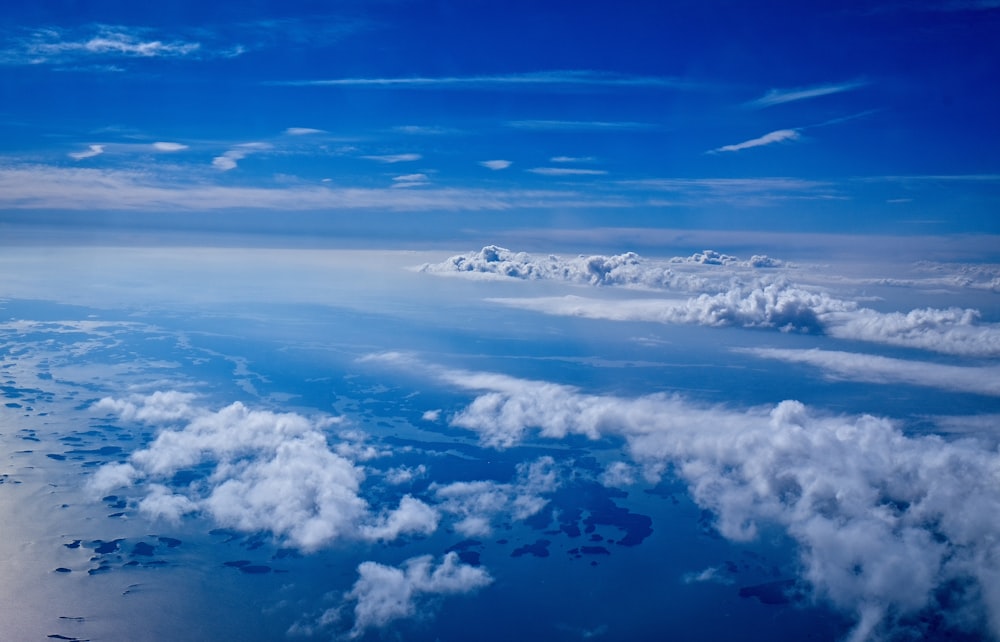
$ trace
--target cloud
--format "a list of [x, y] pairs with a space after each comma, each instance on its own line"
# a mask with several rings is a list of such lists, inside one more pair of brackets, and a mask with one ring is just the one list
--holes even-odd
[[[188, 512], [203, 512], [221, 525], [247, 532], [267, 531], [301, 550], [312, 551], [340, 540], [391, 540], [405, 534], [424, 535], [437, 529], [438, 511], [410, 495], [402, 497], [397, 508], [374, 514], [359, 492], [366, 473], [348, 457], [365, 453], [349, 442], [346, 448], [331, 447], [324, 431], [331, 423], [329, 419], [310, 419], [297, 414], [252, 410], [237, 402], [215, 412], [195, 405], [191, 394], [170, 391], [122, 399], [104, 398], [94, 408], [115, 413], [123, 420], [165, 426], [148, 446], [132, 453], [126, 462], [106, 465], [97, 470], [89, 485], [94, 494], [107, 493], [117, 485], [130, 486], [145, 481], [146, 496], [139, 502], [139, 510], [148, 516], [175, 521]], [[199, 483], [172, 489], [167, 485], [178, 471], [211, 469]]]
[[491, 160], [483, 161], [479, 162], [480, 165], [489, 169], [494, 170], [502, 170], [507, 168], [512, 165], [512, 161], [506, 160], [496, 159], [498, 160]]
[[761, 97], [748, 103], [747, 106], [759, 108], [763, 108], [785, 103], [809, 99], [853, 90], [866, 86], [866, 82], [854, 81], [856, 82], [819, 85], [810, 87], [794, 89], [771, 89]]
[[788, 141], [798, 140], [800, 137], [799, 131], [792, 129], [775, 130], [758, 138], [749, 140], [736, 144], [726, 145], [712, 150], [708, 153], [729, 152], [734, 152], [757, 147]]
[[89, 145], [88, 150], [85, 151], [69, 153], [69, 156], [75, 160], [81, 160], [97, 156], [105, 152], [105, 145], [94, 144]]
[[[993, 535], [1000, 530], [1000, 453], [973, 440], [945, 440], [936, 436], [906, 436], [894, 422], [870, 416], [834, 416], [815, 411], [795, 401], [744, 410], [696, 404], [681, 397], [658, 394], [632, 398], [586, 394], [573, 387], [494, 374], [423, 366], [444, 383], [476, 393], [475, 399], [452, 418], [452, 425], [476, 432], [485, 445], [508, 448], [533, 433], [550, 440], [577, 434], [592, 439], [613, 436], [624, 440], [626, 451], [652, 482], [668, 470], [686, 483], [696, 503], [716, 515], [716, 527], [723, 536], [736, 541], [752, 540], [765, 528], [780, 527], [797, 543], [803, 578], [817, 598], [856, 619], [855, 639], [917, 635], [921, 615], [942, 614], [959, 628], [986, 629], [1000, 635], [1000, 544]], [[386, 362], [410, 363], [400, 356], [383, 356]]]
[[423, 173], [414, 173], [412, 174], [401, 175], [393, 178], [394, 183], [393, 187], [401, 188], [410, 187], [421, 186], [429, 184], [428, 176]]
[[576, 163], [593, 162], [595, 159], [592, 157], [580, 157], [560, 156], [550, 157], [550, 162], [559, 163]]
[[596, 131], [641, 130], [651, 129], [658, 126], [651, 123], [624, 121], [574, 121], [552, 120], [517, 120], [506, 123], [509, 128], [535, 130]]
[[641, 76], [586, 70], [563, 70], [491, 75], [423, 77], [364, 77], [278, 82], [269, 84], [292, 86], [330, 86], [414, 89], [481, 89], [504, 90], [515, 88], [546, 90], [569, 87], [588, 88], [617, 88], [632, 87], [678, 89], [696, 87], [692, 82], [667, 77]]
[[229, 171], [237, 167], [237, 161], [241, 160], [254, 153], [271, 149], [271, 144], [260, 142], [251, 142], [237, 145], [223, 154], [212, 159], [212, 166], [222, 171]]
[[956, 366], [926, 362], [921, 362], [855, 353], [814, 349], [802, 350], [764, 348], [752, 348], [739, 351], [762, 358], [778, 360], [791, 363], [803, 363], [821, 368], [831, 378], [887, 384], [898, 383], [930, 387], [953, 391], [1000, 397], [1000, 366]]
[[573, 176], [596, 175], [606, 175], [608, 172], [604, 170], [577, 168], [557, 167], [538, 167], [525, 170], [532, 173], [548, 176]]
[[189, 148], [187, 145], [173, 142], [155, 142], [151, 144], [155, 151], [166, 152], [176, 152], [185, 150]]
[[35, 64], [60, 63], [83, 58], [180, 58], [204, 54], [201, 43], [177, 38], [166, 39], [156, 36], [152, 29], [118, 26], [97, 25], [73, 30], [54, 28], [37, 29], [16, 40], [14, 46], [0, 52], [0, 62], [7, 64]]
[[[215, 185], [204, 181], [192, 181], [188, 176], [159, 178], [154, 172], [134, 169], [93, 169], [60, 167], [49, 165], [0, 165], [0, 207], [19, 210], [56, 209], [82, 213], [96, 210], [117, 211], [206, 211], [241, 208], [254, 210], [303, 211], [357, 210], [364, 209], [395, 211], [470, 211], [509, 210], [520, 208], [619, 208], [627, 203], [615, 197], [596, 197], [565, 189], [509, 189], [445, 188], [416, 190], [380, 189], [299, 184], [264, 187], [252, 186]], [[217, 158], [213, 165], [220, 170], [232, 169], [240, 159], [257, 150], [236, 148]]]
[[610, 256], [597, 255], [563, 258], [553, 255], [538, 257], [490, 244], [478, 252], [455, 255], [437, 264], [426, 263], [418, 268], [422, 272], [438, 275], [453, 275], [477, 278], [488, 277], [512, 278], [528, 280], [551, 280], [598, 286], [630, 286], [661, 289], [675, 289], [685, 291], [724, 290], [728, 288], [732, 273], [722, 275], [722, 283], [715, 285], [702, 275], [686, 274], [675, 271], [675, 266], [719, 264], [735, 268], [779, 267], [783, 262], [764, 256], [756, 255], [747, 261], [709, 250], [685, 258], [675, 257], [668, 262], [648, 260], [633, 252]]
[[326, 133], [325, 130], [319, 129], [300, 127], [289, 127], [283, 132], [287, 135], [298, 136]]
[[361, 637], [368, 629], [384, 627], [395, 620], [412, 617], [425, 607], [427, 598], [438, 595], [456, 595], [472, 593], [489, 585], [493, 580], [486, 570], [461, 563], [456, 553], [450, 552], [444, 555], [440, 563], [435, 568], [433, 557], [429, 555], [411, 558], [405, 561], [401, 567], [393, 567], [370, 561], [363, 562], [358, 567], [358, 578], [351, 590], [343, 596], [346, 602], [353, 602], [353, 625], [348, 636], [352, 638]]
[[371, 155], [361, 156], [363, 158], [389, 164], [416, 161], [421, 159], [423, 155], [416, 153], [399, 153], [401, 154], [379, 155]]

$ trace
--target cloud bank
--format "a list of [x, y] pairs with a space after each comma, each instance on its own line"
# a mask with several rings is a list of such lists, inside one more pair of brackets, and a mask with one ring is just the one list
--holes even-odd
[[[947, 441], [937, 436], [908, 437], [889, 420], [868, 416], [829, 416], [794, 401], [745, 410], [696, 405], [680, 397], [657, 394], [634, 398], [583, 394], [573, 387], [500, 375], [428, 367], [441, 381], [476, 393], [476, 399], [451, 418], [452, 425], [476, 432], [486, 446], [509, 447], [535, 434], [548, 440], [573, 436], [621, 438], [627, 453], [651, 481], [668, 471], [685, 481], [696, 503], [716, 514], [716, 527], [725, 537], [739, 541], [752, 539], [767, 525], [778, 525], [798, 544], [803, 576], [817, 598], [856, 618], [853, 640], [921, 634], [922, 615], [937, 614], [958, 630], [1000, 632], [1000, 544], [994, 536], [1000, 528], [1000, 454], [972, 440]], [[626, 467], [616, 466], [608, 472], [620, 482], [629, 476]], [[407, 361], [399, 355], [382, 355], [384, 361]]]

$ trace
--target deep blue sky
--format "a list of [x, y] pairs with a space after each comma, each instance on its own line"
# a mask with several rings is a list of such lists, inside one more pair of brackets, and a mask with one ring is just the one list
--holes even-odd
[[1000, 197], [1000, 127], [995, 116], [1000, 106], [1000, 5], [992, 0], [944, 2], [795, 3], [343, 2], [326, 3], [33, 3], [5, 8], [0, 32], [0, 229], [84, 227], [97, 233], [124, 225], [359, 236], [392, 244], [394, 230], [431, 239], [467, 237], [526, 227], [569, 229], [584, 227], [710, 228], [917, 234], [997, 232]]

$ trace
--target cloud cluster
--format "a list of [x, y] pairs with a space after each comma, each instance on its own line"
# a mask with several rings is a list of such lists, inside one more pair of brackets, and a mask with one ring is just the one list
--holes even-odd
[[[224, 526], [249, 532], [268, 531], [302, 550], [315, 550], [339, 539], [390, 540], [405, 534], [429, 534], [437, 528], [439, 512], [417, 499], [405, 495], [395, 509], [374, 513], [359, 493], [366, 473], [347, 456], [360, 452], [354, 444], [344, 448], [329, 445], [325, 431], [331, 421], [310, 419], [297, 414], [250, 410], [238, 402], [214, 412], [193, 404], [193, 395], [175, 392], [161, 392], [125, 400], [106, 398], [96, 404], [96, 409], [113, 412], [123, 419], [167, 426], [147, 447], [132, 453], [127, 462], [107, 465], [97, 470], [89, 485], [98, 494], [145, 480], [148, 492], [138, 508], [146, 516], [176, 520], [188, 512], [202, 511]], [[178, 471], [207, 470], [205, 477], [180, 490], [167, 487]]]
[[[869, 416], [827, 416], [790, 400], [773, 407], [742, 410], [697, 405], [678, 397], [659, 394], [633, 398], [584, 394], [571, 387], [486, 373], [436, 369], [437, 376], [451, 384], [478, 393], [474, 401], [452, 418], [452, 425], [477, 432], [485, 444], [501, 447], [517, 444], [531, 432], [552, 440], [572, 435], [621, 438], [629, 455], [651, 481], [668, 470], [686, 482], [695, 501], [717, 515], [716, 528], [729, 539], [750, 540], [766, 525], [779, 525], [798, 543], [803, 574], [818, 598], [857, 618], [853, 638], [858, 640], [911, 628], [919, 636], [920, 614], [942, 614], [949, 626], [1000, 635], [1000, 544], [994, 536], [1000, 529], [1000, 454], [971, 440], [948, 441], [936, 436], [909, 437], [890, 421]], [[618, 465], [608, 471], [619, 483], [627, 480], [627, 468]]]
[[704, 293], [688, 299], [660, 299], [606, 300], [575, 296], [489, 299], [496, 303], [548, 314], [623, 321], [636, 321], [713, 326], [733, 326], [825, 334], [840, 339], [870, 342], [964, 356], [993, 357], [1000, 355], [1000, 325], [980, 322], [977, 310], [953, 308], [942, 309], [926, 308], [902, 312], [883, 312], [861, 307], [855, 302], [836, 298], [822, 291], [815, 291], [793, 285], [783, 278], [773, 279], [757, 279], [752, 283], [733, 283], [729, 289], [713, 294]]
[[[362, 562], [358, 567], [358, 578], [353, 587], [345, 596], [345, 602], [353, 602], [353, 625], [348, 636], [352, 638], [360, 637], [370, 628], [381, 628], [395, 620], [413, 617], [429, 598], [438, 595], [453, 595], [471, 593], [489, 585], [493, 580], [486, 570], [461, 563], [456, 553], [450, 552], [445, 555], [436, 567], [432, 556], [427, 555], [408, 559], [399, 568], [370, 561]], [[329, 614], [320, 619], [332, 620]]]

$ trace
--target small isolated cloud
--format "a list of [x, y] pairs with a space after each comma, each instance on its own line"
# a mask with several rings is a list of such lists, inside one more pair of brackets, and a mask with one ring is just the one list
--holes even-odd
[[794, 89], [771, 89], [761, 97], [748, 103], [747, 106], [758, 108], [763, 108], [785, 103], [809, 99], [853, 90], [866, 86], [866, 82], [852, 82], [848, 83], [830, 84]]
[[764, 146], [782, 142], [798, 140], [800, 136], [799, 132], [794, 129], [783, 129], [774, 131], [757, 138], [735, 144], [727, 145], [712, 150], [708, 153], [729, 152], [734, 152], [752, 148]]
[[271, 145], [267, 143], [257, 142], [251, 142], [238, 145], [219, 156], [215, 157], [212, 162], [212, 166], [222, 171], [228, 171], [236, 168], [239, 161], [254, 153], [266, 150], [271, 149]]
[[597, 175], [606, 175], [608, 172], [604, 170], [578, 168], [556, 167], [538, 167], [529, 169], [526, 171], [536, 174], [548, 176], [574, 176]]
[[400, 126], [394, 127], [393, 130], [401, 133], [413, 135], [440, 135], [449, 133], [454, 131], [443, 127], [433, 126], [409, 125]]
[[392, 179], [394, 182], [393, 187], [397, 188], [401, 188], [421, 186], [429, 184], [428, 176], [423, 173], [412, 173], [414, 174], [409, 174], [397, 176]]
[[422, 416], [422, 420], [434, 422], [439, 420], [442, 412], [440, 409], [436, 409], [430, 410], [424, 412]]
[[283, 132], [287, 135], [295, 136], [299, 136], [317, 134], [326, 133], [325, 130], [311, 128], [299, 127], [289, 127]]
[[479, 166], [480, 165], [489, 169], [494, 170], [502, 170], [507, 168], [512, 165], [512, 161], [499, 159], [495, 160], [488, 160], [479, 162]]
[[402, 153], [400, 154], [378, 155], [367, 155], [361, 157], [366, 159], [384, 163], [391, 164], [402, 162], [409, 162], [421, 160], [422, 155], [417, 153]]
[[[448, 552], [436, 567], [432, 556], [428, 555], [408, 559], [398, 568], [371, 561], [362, 562], [358, 567], [358, 578], [353, 587], [344, 597], [346, 602], [353, 602], [353, 625], [348, 636], [355, 639], [362, 636], [370, 629], [382, 628], [396, 620], [413, 617], [426, 605], [428, 598], [441, 595], [457, 595], [471, 593], [489, 585], [493, 581], [487, 570], [462, 563], [456, 552]], [[334, 619], [324, 615], [322, 620]]]
[[160, 152], [177, 152], [189, 149], [189, 146], [183, 144], [172, 142], [154, 142], [152, 145], [153, 149]]
[[97, 156], [105, 152], [105, 145], [93, 144], [85, 151], [69, 153], [69, 156], [75, 160], [80, 160]]
[[593, 162], [595, 159], [592, 157], [582, 157], [560, 156], [550, 157], [550, 162], [559, 163], [580, 163]]

